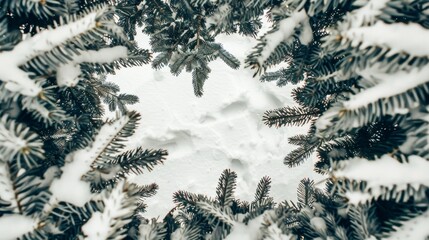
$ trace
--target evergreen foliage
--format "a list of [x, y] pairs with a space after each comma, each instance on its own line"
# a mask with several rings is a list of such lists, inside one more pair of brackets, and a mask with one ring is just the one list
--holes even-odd
[[[426, 36], [428, 29], [426, 23], [428, 2], [424, 0], [403, 1], [399, 0], [367, 1], [304, 1], [292, 0], [284, 2], [283, 9], [272, 13], [276, 15], [272, 30], [262, 37], [252, 53], [247, 58], [247, 65], [255, 67], [258, 73], [269, 67], [285, 62], [286, 68], [273, 73], [266, 73], [261, 77], [261, 81], [276, 81], [281, 86], [287, 83], [302, 83], [292, 93], [298, 105], [265, 112], [264, 121], [269, 126], [299, 126], [310, 123], [310, 129], [307, 135], [301, 135], [290, 138], [291, 143], [299, 146], [285, 157], [285, 163], [292, 167], [301, 163], [315, 152], [319, 160], [315, 166], [315, 171], [327, 175], [332, 183], [331, 196], [338, 196], [346, 209], [351, 228], [343, 224], [340, 235], [323, 233], [312, 234], [310, 228], [313, 223], [311, 218], [300, 216], [301, 220], [310, 225], [301, 232], [306, 239], [334, 237], [340, 239], [377, 239], [386, 237], [397, 239], [409, 235], [422, 240], [429, 236], [429, 232], [420, 228], [429, 222], [427, 213], [429, 193], [428, 189], [429, 183], [424, 176], [429, 168], [427, 154], [427, 128], [428, 124], [427, 93], [427, 51], [423, 51], [401, 35], [406, 33], [416, 38]], [[322, 217], [329, 228], [336, 216], [327, 215], [330, 219]], [[422, 231], [411, 234], [410, 229], [411, 221]], [[325, 206], [322, 215], [330, 213]]]
[[151, 64], [156, 70], [168, 65], [172, 74], [177, 75], [184, 70], [192, 73], [192, 80], [195, 96], [202, 96], [204, 83], [209, 77], [210, 70], [209, 62], [219, 58], [230, 67], [235, 69], [240, 66], [240, 62], [231, 54], [223, 48], [221, 43], [216, 42], [215, 37], [221, 33], [237, 33], [249, 36], [255, 36], [262, 24], [260, 16], [266, 8], [281, 1], [212, 1], [184, 0], [164, 1], [160, 0], [148, 1], [141, 1], [129, 0], [124, 2], [133, 10], [121, 18], [120, 23], [127, 28], [129, 33], [135, 33], [135, 24], [144, 26], [143, 32], [150, 36], [152, 51], [157, 54]]
[[216, 197], [213, 199], [204, 195], [190, 193], [185, 191], [179, 191], [174, 194], [174, 200], [177, 205], [171, 214], [172, 221], [170, 230], [172, 239], [224, 239], [238, 225], [248, 225], [250, 221], [258, 217], [266, 211], [274, 209], [274, 203], [272, 199], [269, 195], [271, 181], [269, 177], [263, 177], [259, 183], [257, 189], [255, 196], [255, 200], [250, 203], [235, 198], [234, 193], [236, 185], [236, 173], [226, 168], [220, 176], [219, 183], [216, 189]]
[[[428, 119], [429, 76], [427, 42], [429, 34], [429, 0], [216, 0], [152, 0], [93, 1], [81, 0], [5, 0], [0, 3], [0, 182], [0, 227], [18, 221], [24, 224], [9, 238], [34, 239], [223, 239], [251, 233], [253, 239], [427, 239], [429, 235], [429, 182], [427, 174], [429, 168]], [[164, 150], [127, 149], [124, 142], [133, 134], [140, 117], [139, 113], [127, 111], [126, 105], [139, 101], [135, 96], [120, 93], [117, 85], [105, 81], [105, 76], [119, 68], [147, 64], [152, 54], [139, 48], [133, 41], [138, 27], [144, 27], [155, 55], [151, 65], [156, 69], [167, 66], [175, 76], [184, 70], [191, 72], [195, 96], [202, 96], [204, 84], [210, 73], [209, 63], [219, 57], [230, 67], [238, 69], [240, 62], [216, 41], [216, 35], [236, 33], [256, 37], [264, 14], [273, 25], [260, 39], [245, 61], [245, 66], [253, 69], [262, 82], [276, 81], [277, 85], [298, 84], [292, 93], [297, 105], [267, 111], [262, 120], [269, 126], [281, 127], [309, 125], [308, 133], [290, 137], [289, 143], [299, 146], [285, 157], [284, 162], [290, 167], [299, 165], [315, 153], [318, 160], [314, 170], [326, 176], [326, 190], [320, 190], [313, 181], [304, 178], [298, 188], [297, 202], [287, 201], [277, 204], [268, 196], [271, 180], [267, 177], [260, 179], [253, 202], [240, 201], [234, 197], [237, 175], [232, 170], [225, 170], [220, 177], [215, 198], [183, 191], [174, 193], [174, 202], [178, 205], [161, 221], [143, 219], [144, 199], [156, 193], [157, 185], [139, 186], [127, 181], [127, 175], [141, 173], [164, 161], [167, 154]], [[103, 104], [119, 115], [113, 121], [103, 121]], [[279, 71], [265, 72], [272, 66], [282, 67]]]
[[[0, 1], [0, 219], [1, 239], [137, 239], [144, 235], [162, 236], [165, 232], [162, 224], [149, 222], [140, 215], [145, 211], [144, 199], [151, 196], [157, 191], [157, 185], [139, 186], [126, 180], [130, 174], [139, 174], [164, 161], [167, 154], [165, 150], [126, 149], [126, 140], [133, 135], [140, 119], [140, 113], [127, 111], [127, 105], [138, 102], [137, 96], [120, 93], [118, 85], [105, 81], [105, 76], [122, 67], [138, 66], [149, 62], [149, 51], [138, 48], [115, 22], [116, 16], [123, 10], [112, 1], [54, 0], [38, 1], [24, 0]], [[104, 121], [104, 105], [118, 116], [112, 120]]]
[[[315, 198], [320, 204], [313, 205], [301, 203], [294, 207], [295, 217], [299, 223], [298, 238], [375, 239], [387, 237], [401, 239], [410, 234], [412, 222], [421, 229], [429, 221], [427, 209], [429, 193], [426, 173], [428, 169], [428, 82], [428, 53], [423, 42], [427, 40], [428, 26], [428, 0], [307, 0], [261, 1], [190, 1], [170, 1], [159, 7], [143, 2], [143, 14], [146, 18], [145, 26], [156, 26], [160, 24], [166, 27], [145, 28], [145, 32], [151, 36], [154, 52], [160, 52], [155, 62], [156, 66], [170, 65], [173, 73], [178, 74], [189, 55], [185, 53], [176, 58], [176, 47], [192, 50], [201, 35], [205, 41], [213, 41], [215, 34], [238, 32], [256, 37], [258, 27], [250, 28], [244, 32], [234, 26], [256, 19], [265, 14], [272, 23], [271, 29], [259, 38], [257, 44], [246, 59], [245, 66], [255, 70], [255, 76], [261, 75], [261, 81], [276, 81], [278, 85], [299, 84], [292, 92], [297, 105], [267, 111], [263, 119], [267, 125], [277, 127], [310, 125], [308, 133], [291, 138], [289, 142], [299, 146], [284, 158], [284, 162], [290, 167], [298, 165], [315, 153], [319, 161], [315, 165], [315, 170], [327, 176], [330, 188], [326, 195], [314, 190]], [[194, 206], [212, 212], [215, 223], [224, 220], [224, 232], [231, 232], [228, 217], [219, 213], [218, 207], [204, 200], [204, 204]], [[429, 231], [412, 232], [416, 238], [423, 239], [429, 235]], [[192, 26], [178, 34], [173, 31], [181, 28], [183, 23]], [[198, 29], [199, 20], [204, 28], [214, 23], [216, 28], [205, 28], [199, 33]], [[274, 72], [265, 72], [272, 66], [284, 67]], [[246, 11], [239, 11], [239, 6], [246, 6]]]

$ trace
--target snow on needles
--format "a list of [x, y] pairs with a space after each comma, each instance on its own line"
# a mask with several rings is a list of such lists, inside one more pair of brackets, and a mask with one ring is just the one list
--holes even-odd
[[[251, 220], [246, 224], [239, 222], [235, 222], [233, 226], [232, 231], [226, 236], [225, 240], [253, 240], [262, 239], [262, 236], [260, 234], [260, 229], [263, 223], [270, 222], [271, 214], [273, 214], [272, 210], [268, 210], [261, 215]], [[275, 224], [271, 224], [267, 230], [270, 234], [269, 235], [271, 240], [287, 240], [292, 239], [292, 236], [283, 234], [281, 229]]]
[[426, 210], [423, 214], [417, 217], [411, 219], [405, 222], [404, 223], [403, 221], [401, 226], [394, 226], [395, 231], [392, 232], [391, 236], [383, 239], [389, 240], [393, 240], [414, 239], [426, 239], [429, 235], [429, 210]]
[[105, 207], [103, 212], [97, 212], [93, 213], [91, 217], [82, 227], [82, 232], [86, 235], [86, 239], [97, 240], [111, 239], [111, 235], [122, 231], [118, 229], [120, 229], [131, 220], [129, 217], [127, 221], [118, 221], [124, 216], [133, 214], [133, 208], [129, 208], [122, 206], [130, 199], [126, 199], [126, 195], [122, 190], [124, 186], [124, 182], [122, 181], [117, 184], [108, 197], [104, 198]]
[[[413, 23], [409, 23], [407, 24], [403, 23], [387, 24], [383, 22], [378, 22], [372, 26], [364, 26], [350, 29], [344, 33], [345, 38], [351, 39], [352, 47], [359, 47], [360, 49], [364, 49], [370, 46], [378, 46], [388, 48], [389, 50], [388, 56], [401, 52], [405, 52], [415, 56], [423, 57], [429, 55], [429, 49], [427, 46], [427, 42], [429, 42], [429, 30], [426, 29], [419, 24]], [[404, 41], [404, 36], [406, 36], [408, 40]]]
[[[351, 203], [357, 204], [378, 196], [377, 192], [383, 187], [387, 187], [390, 189], [394, 186], [396, 186], [396, 191], [400, 191], [404, 190], [409, 186], [411, 186], [418, 190], [420, 185], [429, 186], [429, 176], [427, 173], [427, 169], [429, 169], [429, 161], [416, 155], [409, 156], [409, 160], [408, 163], [401, 163], [395, 159], [388, 155], [383, 155], [381, 158], [373, 161], [358, 157], [350, 159], [344, 163], [344, 165], [334, 172], [335, 178], [345, 178], [358, 181], [363, 181], [367, 182], [367, 188], [372, 190], [372, 195], [365, 194], [365, 196], [361, 196], [354, 193], [351, 196], [347, 195]], [[383, 169], [384, 174], [380, 174], [380, 169]]]
[[[377, 84], [376, 85], [354, 95], [350, 97], [350, 100], [344, 102], [344, 107], [350, 110], [354, 110], [367, 105], [371, 103], [375, 102], [380, 99], [391, 97], [402, 93], [406, 91], [414, 88], [428, 81], [429, 77], [429, 68], [427, 67], [420, 69], [414, 68], [409, 71], [399, 71], [392, 74], [384, 73], [370, 70], [370, 68], [358, 72], [360, 75], [368, 79], [372, 79], [376, 80]], [[408, 79], [405, 82], [404, 79]]]
[[14, 192], [12, 185], [13, 187], [13, 185], [10, 179], [9, 172], [9, 170], [6, 164], [2, 163], [0, 163], [0, 199], [7, 202], [11, 203], [11, 207], [16, 207], [17, 203]]
[[123, 46], [115, 46], [117, 47], [107, 48], [101, 49], [97, 51], [92, 50], [86, 51], [81, 51], [78, 55], [74, 56], [72, 61], [66, 64], [59, 66], [57, 70], [57, 82], [58, 86], [65, 86], [72, 87], [76, 85], [79, 80], [79, 76], [81, 72], [80, 63], [108, 63], [128, 56], [127, 52], [127, 48]]
[[264, 36], [266, 45], [264, 47], [258, 60], [259, 64], [262, 66], [263, 64], [269, 57], [280, 43], [288, 40], [295, 33], [295, 29], [300, 25], [301, 25], [303, 29], [300, 34], [299, 38], [302, 44], [309, 44], [312, 40], [312, 30], [309, 22], [309, 18], [307, 14], [304, 9], [302, 10], [293, 12], [290, 17], [286, 18], [282, 20], [278, 23], [278, 30], [270, 33]]
[[371, 0], [367, 1], [364, 2], [366, 2], [364, 6], [356, 10], [348, 17], [352, 18], [348, 21], [353, 27], [358, 27], [364, 25], [366, 25], [375, 21], [377, 16], [381, 14], [381, 9], [386, 6], [386, 4], [390, 1], [388, 0]]
[[[90, 190], [90, 183], [81, 179], [84, 174], [91, 170], [91, 165], [98, 156], [103, 152], [106, 147], [116, 135], [117, 131], [128, 122], [129, 118], [128, 116], [122, 116], [121, 118], [111, 124], [106, 124], [101, 128], [94, 141], [91, 145], [83, 149], [70, 153], [66, 158], [66, 164], [61, 169], [63, 173], [59, 179], [54, 180], [50, 188], [53, 195], [59, 201], [65, 201], [81, 207], [93, 197]], [[73, 192], [69, 190], [73, 188]]]
[[45, 30], [21, 42], [15, 46], [13, 50], [0, 53], [0, 62], [2, 63], [0, 67], [0, 79], [6, 83], [5, 86], [8, 90], [15, 92], [19, 92], [24, 95], [31, 96], [36, 96], [41, 91], [41, 87], [36, 84], [34, 80], [30, 79], [29, 75], [30, 74], [18, 68], [28, 61], [37, 56], [53, 49], [68, 40], [83, 33], [96, 26], [96, 19], [97, 13], [93, 12], [74, 22], [52, 29]]

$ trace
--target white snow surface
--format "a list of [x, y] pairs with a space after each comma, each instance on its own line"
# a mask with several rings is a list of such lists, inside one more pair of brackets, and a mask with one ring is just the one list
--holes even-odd
[[[172, 76], [168, 68], [155, 71], [149, 65], [123, 69], [107, 79], [120, 85], [122, 92], [138, 95], [141, 102], [128, 107], [142, 114], [141, 124], [128, 144], [130, 149], [136, 147], [168, 149], [169, 155], [164, 165], [156, 166], [152, 172], [147, 172], [132, 179], [140, 184], [158, 183], [160, 189], [155, 196], [147, 199], [148, 208], [145, 217], [164, 217], [174, 206], [172, 199], [173, 193], [178, 190], [183, 190], [215, 196], [215, 191], [220, 175], [224, 169], [230, 168], [238, 173], [236, 197], [242, 200], [252, 201], [259, 181], [263, 176], [270, 176], [272, 180], [271, 196], [278, 202], [287, 199], [296, 200], [296, 189], [301, 179], [307, 177], [314, 179], [321, 178], [313, 170], [313, 160], [306, 161], [303, 165], [291, 169], [283, 164], [283, 158], [296, 147], [287, 144], [287, 138], [296, 134], [306, 132], [307, 128], [284, 127], [279, 129], [266, 127], [262, 121], [263, 113], [267, 110], [294, 104], [291, 95], [292, 85], [280, 88], [273, 83], [262, 83], [256, 78], [252, 78], [253, 72], [247, 69], [234, 70], [218, 59], [208, 65], [213, 69], [204, 87], [204, 96], [200, 98], [194, 97], [191, 73], [182, 73], [179, 77]], [[217, 39], [229, 51], [244, 62], [245, 57], [256, 43], [256, 40], [236, 35], [221, 35]], [[143, 47], [148, 48], [148, 38], [141, 34], [137, 37]]]
[[0, 238], [5, 240], [16, 239], [24, 234], [25, 234], [31, 231], [35, 228], [37, 224], [37, 220], [31, 217], [21, 215], [17, 214], [10, 214], [12, 215], [5, 214], [7, 215], [3, 215], [0, 219], [0, 234], [1, 232]]

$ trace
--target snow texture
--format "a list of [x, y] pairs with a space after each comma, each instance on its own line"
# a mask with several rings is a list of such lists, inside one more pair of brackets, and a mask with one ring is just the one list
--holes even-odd
[[101, 49], [97, 51], [92, 50], [86, 51], [81, 51], [78, 55], [74, 56], [72, 61], [67, 64], [62, 65], [57, 68], [57, 82], [58, 86], [65, 86], [72, 87], [76, 85], [79, 81], [79, 76], [81, 73], [80, 63], [108, 63], [124, 58], [128, 56], [127, 52], [127, 48], [123, 46], [116, 46], [116, 47]]
[[[351, 192], [349, 191], [346, 193], [350, 203], [355, 204], [366, 201], [379, 195], [378, 191], [383, 187], [389, 187], [390, 190], [395, 184], [397, 192], [407, 189], [408, 186], [414, 187], [414, 189], [418, 189], [420, 185], [429, 186], [429, 176], [427, 173], [427, 169], [429, 169], [429, 161], [418, 156], [414, 155], [409, 156], [409, 163], [401, 163], [395, 159], [388, 155], [384, 155], [379, 159], [372, 161], [362, 158], [354, 158], [347, 161], [342, 168], [334, 171], [335, 178], [345, 178], [358, 181], [363, 181], [367, 182], [367, 188], [371, 190], [371, 195], [364, 193], [360, 194], [356, 192]], [[384, 174], [380, 174], [380, 169], [383, 169]]]
[[12, 92], [18, 92], [24, 95], [31, 96], [36, 96], [41, 91], [41, 87], [33, 80], [29, 78], [29, 73], [22, 70], [19, 67], [23, 65], [28, 61], [37, 56], [51, 50], [69, 40], [87, 31], [96, 26], [96, 12], [87, 15], [81, 19], [59, 27], [52, 29], [45, 30], [37, 34], [22, 41], [15, 46], [13, 50], [0, 53], [0, 78], [2, 81], [6, 82], [5, 87]]
[[9, 215], [5, 214], [7, 215], [3, 215], [0, 219], [0, 234], [1, 232], [0, 238], [5, 240], [16, 239], [24, 234], [25, 234], [31, 231], [36, 228], [37, 224], [37, 220], [31, 217], [15, 214]]
[[[127, 122], [129, 118], [128, 116], [123, 116], [111, 124], [106, 124], [101, 128], [94, 141], [91, 145], [83, 149], [70, 153], [66, 158], [66, 164], [61, 169], [63, 173], [59, 179], [54, 180], [50, 188], [53, 195], [59, 201], [63, 201], [71, 203], [81, 207], [92, 198], [93, 194], [90, 191], [90, 183], [81, 179], [84, 174], [91, 170], [91, 165], [116, 135], [118, 130], [122, 128]], [[73, 188], [73, 192], [69, 190]]]
[[300, 34], [299, 38], [302, 44], [309, 44], [312, 40], [312, 30], [309, 22], [309, 18], [304, 9], [302, 10], [293, 12], [289, 17], [282, 20], [278, 23], [278, 30], [274, 32], [268, 34], [264, 36], [265, 44], [260, 56], [258, 59], [258, 63], [262, 66], [264, 63], [274, 51], [279, 44], [286, 41], [290, 39], [295, 32], [295, 29], [301, 25], [303, 29]]
[[402, 223], [402, 226], [396, 226], [394, 227], [395, 231], [388, 237], [383, 239], [388, 240], [392, 240], [415, 239], [428, 239], [429, 235], [429, 210], [426, 210], [423, 214], [419, 216]]
[[[288, 144], [287, 137], [307, 131], [306, 127], [269, 128], [262, 123], [264, 111], [294, 104], [291, 94], [292, 86], [280, 88], [273, 83], [261, 83], [258, 79], [252, 78], [253, 72], [247, 69], [234, 70], [226, 67], [220, 59], [209, 64], [212, 70], [204, 87], [204, 97], [196, 98], [193, 92], [191, 74], [183, 73], [177, 77], [170, 74], [168, 67], [155, 71], [149, 66], [122, 69], [108, 79], [120, 85], [121, 91], [139, 96], [140, 102], [128, 108], [142, 113], [141, 124], [129, 141], [129, 149], [141, 146], [145, 148], [166, 149], [170, 153], [163, 165], [155, 167], [153, 171], [142, 174], [131, 180], [141, 185], [155, 182], [161, 187], [155, 196], [147, 199], [148, 208], [145, 217], [164, 217], [174, 206], [171, 195], [178, 190], [184, 190], [214, 196], [219, 177], [224, 169], [229, 168], [238, 173], [236, 198], [249, 201], [253, 200], [254, 191], [261, 177], [269, 175], [272, 179], [272, 195], [276, 201], [282, 201], [286, 199], [295, 200], [297, 187], [301, 178], [308, 177], [317, 180], [321, 177], [312, 171], [314, 162], [310, 160], [296, 168], [290, 169], [283, 164], [283, 159], [294, 147]], [[242, 62], [255, 44], [256, 40], [237, 35], [219, 35], [217, 41], [223, 43], [224, 48], [236, 56]], [[141, 34], [135, 39], [140, 39], [141, 47], [148, 48], [148, 38]]]

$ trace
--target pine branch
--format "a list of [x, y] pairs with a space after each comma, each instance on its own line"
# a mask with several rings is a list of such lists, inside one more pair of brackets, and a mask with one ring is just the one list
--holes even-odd
[[261, 204], [263, 200], [268, 198], [269, 197], [269, 193], [271, 186], [271, 178], [267, 176], [266, 176], [262, 178], [258, 184], [257, 189], [255, 194], [255, 198], [253, 202]]
[[286, 126], [290, 126], [294, 125], [296, 126], [300, 126], [304, 125], [309, 122], [320, 114], [319, 109], [313, 108], [315, 109], [310, 109], [298, 107], [284, 107], [279, 109], [266, 111], [263, 117], [263, 120], [265, 124], [271, 127], [273, 126], [277, 127]]
[[36, 166], [38, 161], [44, 158], [44, 154], [43, 143], [38, 135], [32, 131], [27, 127], [23, 124], [18, 123], [14, 120], [9, 118], [6, 114], [0, 117], [0, 156], [1, 162], [6, 161], [10, 161], [15, 160], [19, 168], [29, 167]]
[[52, 18], [56, 16], [61, 16], [67, 14], [67, 10], [66, 7], [62, 1], [54, 0], [44, 0], [43, 3], [37, 1], [29, 0], [5, 0], [2, 4], [3, 8], [8, 10], [21, 17], [36, 16], [37, 18], [46, 19]]
[[126, 235], [126, 230], [125, 225], [130, 222], [135, 207], [133, 199], [127, 196], [125, 184], [124, 182], [120, 182], [113, 190], [104, 192], [103, 200], [105, 207], [103, 212], [95, 212], [91, 217], [82, 227], [83, 234], [89, 238], [94, 239], [123, 239]]
[[117, 156], [115, 160], [110, 163], [114, 165], [119, 164], [123, 170], [119, 175], [124, 176], [131, 173], [138, 174], [143, 173], [143, 169], [148, 169], [146, 170], [151, 171], [155, 165], [163, 162], [168, 154], [166, 150], [144, 150], [140, 147], [132, 151], [128, 151], [118, 156]]
[[152, 240], [161, 240], [166, 239], [166, 235], [167, 235], [165, 224], [157, 222], [154, 218], [147, 224], [142, 224], [139, 229], [139, 239]]
[[253, 202], [250, 207], [249, 210], [244, 217], [242, 221], [243, 223], [248, 224], [249, 222], [250, 221], [262, 215], [263, 214], [268, 210], [270, 210], [274, 208], [275, 204], [272, 198], [265, 198], [260, 201], [256, 202]]
[[354, 239], [367, 239], [372, 238], [378, 229], [377, 219], [375, 215], [374, 209], [368, 208], [368, 206], [361, 206], [357, 207], [351, 207], [349, 212], [351, 227], [354, 231], [353, 230], [353, 235]]
[[298, 148], [292, 151], [284, 158], [284, 162], [288, 167], [292, 167], [297, 166], [302, 163], [307, 159], [310, 157], [313, 152], [320, 144], [319, 142], [315, 142], [315, 143], [310, 144], [298, 147]]
[[220, 224], [221, 223], [231, 227], [235, 225], [235, 221], [233, 217], [229, 212], [225, 212], [226, 208], [222, 208], [215, 205], [209, 202], [201, 201], [197, 201], [197, 206], [203, 214], [211, 224], [211, 225], [216, 226]]
[[298, 206], [301, 208], [304, 207], [311, 207], [312, 203], [316, 201], [314, 194], [314, 181], [307, 178], [301, 180], [298, 188], [297, 191]]
[[218, 185], [216, 189], [216, 202], [222, 207], [227, 207], [231, 205], [234, 198], [234, 196], [233, 196], [236, 185], [237, 174], [229, 169], [225, 169], [227, 170], [224, 170], [219, 179], [219, 181]]
[[62, 202], [57, 205], [52, 211], [47, 218], [50, 222], [55, 223], [61, 233], [57, 234], [63, 237], [72, 236], [81, 233], [75, 229], [75, 226], [81, 226], [85, 224], [91, 217], [94, 213], [104, 211], [104, 205], [100, 202], [91, 201], [82, 206], [83, 207], [78, 207], [66, 202]]
[[182, 190], [175, 192], [173, 195], [173, 200], [178, 206], [183, 208], [190, 212], [197, 213], [196, 207], [197, 203], [197, 202], [202, 201], [208, 202], [209, 200], [210, 199], [206, 196], [201, 194], [195, 194], [185, 191], [180, 191]]
[[[128, 113], [112, 123], [111, 122], [111, 127], [109, 126], [110, 124], [105, 127], [106, 130], [102, 132], [101, 129], [97, 136], [100, 140], [100, 146], [95, 155], [92, 161], [91, 168], [103, 168], [104, 164], [108, 163], [110, 161], [114, 161], [112, 155], [118, 151], [118, 150], [123, 149], [125, 145], [123, 143], [126, 139], [134, 134], [136, 128], [141, 117], [139, 113], [133, 111]], [[115, 131], [108, 132], [109, 127], [114, 130]], [[94, 141], [97, 142], [97, 140]]]
[[192, 81], [194, 88], [194, 93], [197, 97], [201, 97], [203, 94], [203, 86], [205, 82], [208, 78], [208, 74], [209, 74], [211, 70], [209, 68], [205, 69], [200, 68], [196, 68], [192, 73]]
[[295, 145], [302, 146], [307, 144], [313, 137], [312, 135], [306, 135], [300, 134], [288, 138], [288, 143]]
[[[85, 33], [88, 41], [97, 31], [97, 24], [100, 25], [100, 15], [106, 14], [107, 8], [99, 8], [81, 18], [73, 17], [69, 23], [58, 27], [54, 29], [45, 30], [19, 43], [10, 51], [0, 53], [0, 61], [5, 63], [1, 68], [5, 70], [0, 72], [0, 79], [7, 84], [4, 86], [11, 91], [34, 97], [38, 95], [42, 90], [40, 86], [35, 81], [30, 78], [30, 73], [26, 72], [18, 67], [25, 65], [29, 59], [34, 59], [44, 53], [52, 51], [52, 57], [41, 58], [42, 63], [51, 63], [50, 66], [55, 66], [51, 59], [55, 59], [59, 62], [64, 62], [71, 58], [65, 54], [63, 50], [58, 50], [64, 48], [64, 44], [72, 40], [78, 36], [82, 37], [75, 40], [77, 45], [81, 47], [81, 41], [85, 39], [85, 35], [80, 35]], [[28, 62], [36, 69], [40, 69], [40, 65], [35, 62]], [[87, 33], [93, 33], [93, 35]]]

